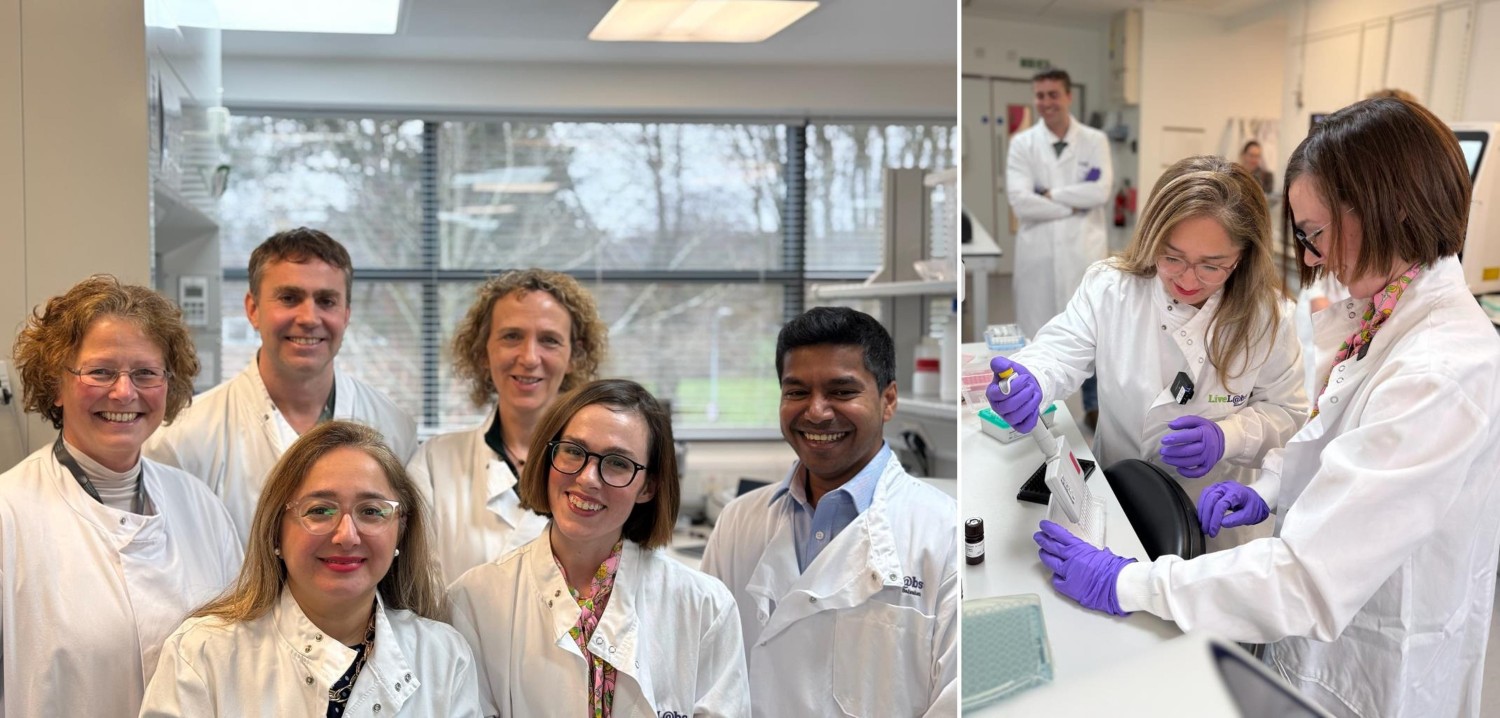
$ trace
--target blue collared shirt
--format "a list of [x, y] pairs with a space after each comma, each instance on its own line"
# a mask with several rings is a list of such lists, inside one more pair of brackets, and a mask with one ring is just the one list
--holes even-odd
[[799, 569], [802, 573], [835, 537], [871, 505], [878, 482], [891, 457], [891, 449], [884, 442], [879, 452], [858, 473], [842, 486], [823, 495], [814, 508], [809, 502], [801, 465], [796, 466], [783, 484], [771, 497], [771, 503], [781, 500], [783, 496], [790, 496], [794, 507], [792, 525]]

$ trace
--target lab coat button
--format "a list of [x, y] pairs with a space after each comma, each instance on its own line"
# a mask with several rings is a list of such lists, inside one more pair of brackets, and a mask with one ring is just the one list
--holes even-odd
[[1354, 312], [1349, 312], [1348, 315], [1349, 318], [1353, 318], [1356, 316]]
[[888, 578], [892, 581], [897, 581], [899, 577], [896, 573], [891, 573]]
[[817, 598], [816, 596], [810, 596], [809, 599], [810, 603], [816, 603], [818, 599]]
[[1199, 357], [1197, 360], [1200, 364], [1204, 363], [1204, 359], [1203, 357]]
[[1330, 397], [1330, 401], [1333, 403], [1337, 403], [1338, 402], [1338, 398], [1339, 397], [1335, 396], [1334, 397]]
[[1161, 325], [1161, 330], [1165, 331], [1166, 329], [1167, 331], [1167, 326], [1165, 325]]
[[1346, 367], [1341, 365], [1341, 366], [1338, 367], [1338, 371], [1340, 372], [1344, 371], [1345, 368]]
[[549, 599], [547, 602], [547, 604], [549, 608], [553, 607], [553, 600]]
[[125, 517], [121, 517], [119, 521], [120, 525], [123, 526], [126, 524], [126, 519]]
[[1191, 339], [1189, 339], [1185, 342], [1189, 345], [1191, 345], [1193, 344], [1193, 340]]
[[825, 535], [823, 531], [819, 531], [815, 533], [815, 538], [819, 540], [823, 540]]
[[382, 705], [378, 703], [377, 703], [373, 705], [373, 711], [379, 713], [382, 709]]
[[311, 645], [309, 644], [304, 647], [304, 652], [306, 653], [310, 653], [311, 649]]
[[1186, 335], [1186, 331], [1181, 331], [1180, 330], [1179, 335], [1185, 337]]
[[396, 682], [393, 684], [396, 691], [400, 691], [402, 687], [402, 685], [400, 682]]
[[1173, 311], [1173, 307], [1169, 305], [1165, 308], [1169, 311]]
[[596, 637], [594, 641], [595, 645], [603, 645], [603, 638], [601, 637]]
[[559, 590], [555, 590], [554, 595], [554, 597], [560, 597], [560, 588]]
[[315, 641], [321, 641], [323, 637], [321, 633], [315, 633]]
[[313, 677], [309, 676], [307, 676], [305, 680], [307, 685], [312, 685], [314, 681]]
[[404, 679], [405, 680], [409, 682], [411, 679], [411, 675], [412, 674], [409, 673], [405, 674]]

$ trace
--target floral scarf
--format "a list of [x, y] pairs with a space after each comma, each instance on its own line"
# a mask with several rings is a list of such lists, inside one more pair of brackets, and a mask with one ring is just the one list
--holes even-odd
[[[612, 711], [612, 705], [616, 680], [616, 669], [588, 650], [588, 644], [603, 614], [612, 591], [621, 555], [623, 540], [616, 543], [608, 556], [596, 571], [591, 581], [591, 595], [587, 598], [580, 598], [578, 591], [569, 586], [569, 593], [578, 604], [581, 610], [578, 623], [569, 629], [569, 633], [589, 662], [589, 715], [595, 718], [610, 718]], [[566, 571], [559, 561], [558, 566], [566, 582]]]
[[[1336, 366], [1349, 357], [1357, 353], [1361, 357], [1382, 324], [1391, 314], [1405, 290], [1420, 272], [1421, 263], [1413, 265], [1404, 273], [1394, 280], [1372, 299], [1360, 321], [1358, 329], [1343, 343], [1334, 358], [1332, 365]], [[1331, 378], [1331, 374], [1324, 380], [1323, 385], [1314, 401], [1314, 407], [1309, 419], [1318, 415], [1317, 402], [1326, 391]]]

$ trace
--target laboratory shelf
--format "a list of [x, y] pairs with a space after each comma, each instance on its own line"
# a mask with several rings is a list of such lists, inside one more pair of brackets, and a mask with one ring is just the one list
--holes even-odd
[[898, 396], [897, 411], [907, 413], [913, 416], [917, 416], [941, 419], [957, 420], [959, 404], [957, 400], [949, 402], [943, 402], [933, 397], [917, 397], [909, 395]]
[[957, 282], [951, 281], [910, 281], [876, 282], [865, 284], [814, 284], [811, 289], [812, 296], [821, 299], [876, 299], [880, 298], [930, 295], [934, 296], [957, 295]]

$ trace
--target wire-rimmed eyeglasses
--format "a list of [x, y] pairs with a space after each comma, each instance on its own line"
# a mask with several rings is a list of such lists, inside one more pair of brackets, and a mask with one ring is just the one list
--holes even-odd
[[82, 367], [75, 369], [63, 367], [66, 371], [78, 377], [84, 384], [100, 388], [109, 388], [114, 386], [120, 376], [128, 376], [133, 385], [138, 389], [160, 388], [173, 376], [172, 372], [159, 368], [115, 369], [104, 367]]
[[357, 501], [352, 508], [347, 510], [338, 502], [328, 498], [316, 496], [310, 496], [287, 503], [285, 507], [310, 534], [319, 536], [331, 533], [340, 525], [345, 514], [352, 518], [356, 531], [362, 534], [371, 535], [379, 533], [394, 525], [399, 514], [400, 503], [392, 500], [367, 498]]

